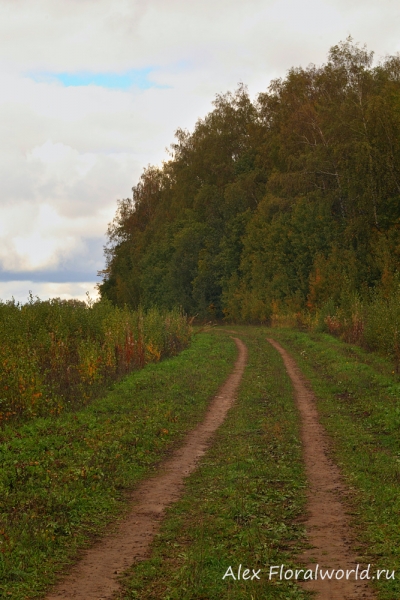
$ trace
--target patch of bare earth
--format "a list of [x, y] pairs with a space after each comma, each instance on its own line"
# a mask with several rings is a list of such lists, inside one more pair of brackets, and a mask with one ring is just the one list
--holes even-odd
[[72, 568], [70, 574], [62, 580], [48, 596], [47, 600], [73, 599], [78, 600], [95, 600], [111, 598], [118, 589], [118, 575], [135, 563], [148, 557], [150, 545], [160, 526], [161, 520], [166, 507], [179, 499], [183, 491], [184, 478], [195, 470], [199, 459], [207, 449], [213, 434], [224, 420], [228, 411], [232, 405], [247, 361], [247, 349], [241, 340], [234, 338], [239, 353], [233, 371], [211, 403], [203, 422], [188, 434], [181, 448], [174, 452], [171, 458], [165, 461], [157, 475], [142, 482], [132, 496], [132, 509], [128, 516], [119, 526], [116, 534], [105, 538], [89, 550], [78, 564]]
[[[311, 547], [298, 558], [315, 572], [317, 563], [322, 571], [335, 569], [332, 580], [318, 578], [301, 584], [305, 590], [316, 592], [318, 598], [329, 600], [371, 599], [375, 597], [366, 580], [356, 580], [354, 571], [346, 579], [346, 570], [356, 570], [358, 562], [356, 553], [351, 550], [353, 537], [345, 507], [341, 499], [346, 491], [339, 469], [328, 457], [329, 441], [326, 433], [319, 421], [315, 397], [306, 387], [304, 379], [295, 362], [286, 351], [274, 339], [267, 340], [276, 348], [281, 355], [294, 387], [298, 408], [301, 416], [302, 426], [303, 456], [309, 485], [306, 528]], [[340, 579], [335, 579], [338, 569], [344, 570], [344, 576]], [[339, 570], [338, 577], [343, 574]], [[359, 575], [365, 564], [359, 571]]]

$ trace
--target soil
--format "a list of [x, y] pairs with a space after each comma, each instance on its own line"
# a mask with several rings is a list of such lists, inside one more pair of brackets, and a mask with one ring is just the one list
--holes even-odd
[[118, 576], [136, 562], [148, 557], [151, 542], [158, 531], [166, 507], [179, 499], [183, 492], [184, 479], [195, 469], [200, 458], [208, 449], [213, 434], [222, 423], [234, 400], [247, 360], [247, 348], [241, 340], [234, 338], [239, 353], [233, 371], [211, 403], [203, 422], [190, 432], [183, 444], [170, 458], [163, 463], [157, 475], [141, 482], [132, 497], [132, 508], [128, 516], [121, 522], [115, 535], [106, 537], [88, 550], [79, 563], [72, 568], [68, 576], [62, 580], [48, 596], [46, 600], [96, 600], [112, 598], [119, 587]]
[[[351, 549], [354, 539], [343, 499], [346, 493], [346, 487], [342, 481], [339, 469], [329, 457], [329, 438], [319, 421], [315, 396], [309, 389], [295, 362], [286, 351], [275, 340], [267, 339], [281, 355], [294, 387], [298, 407], [302, 423], [303, 456], [309, 485], [307, 509], [306, 529], [311, 548], [303, 552], [299, 560], [314, 571], [317, 564], [323, 569], [347, 570], [356, 569], [358, 562], [356, 553]], [[376, 597], [365, 580], [354, 580], [354, 572], [350, 577], [337, 580], [318, 579], [300, 584], [306, 590], [315, 592], [317, 597], [326, 600], [349, 600], [371, 599]], [[367, 565], [360, 566], [360, 573]]]

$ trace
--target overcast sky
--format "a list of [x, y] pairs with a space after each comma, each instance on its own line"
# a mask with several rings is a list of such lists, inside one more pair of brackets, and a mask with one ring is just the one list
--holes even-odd
[[93, 294], [97, 271], [104, 266], [102, 249], [108, 222], [113, 218], [118, 198], [128, 197], [144, 166], [161, 163], [178, 127], [192, 128], [198, 118], [209, 112], [215, 94], [235, 89], [240, 81], [248, 85], [252, 97], [266, 89], [271, 79], [285, 74], [290, 67], [324, 63], [329, 48], [349, 35], [375, 52], [377, 59], [400, 51], [400, 3], [396, 0], [173, 0], [0, 0], [0, 298], [26, 300], [29, 290], [44, 299], [55, 296], [84, 298], [86, 290]]

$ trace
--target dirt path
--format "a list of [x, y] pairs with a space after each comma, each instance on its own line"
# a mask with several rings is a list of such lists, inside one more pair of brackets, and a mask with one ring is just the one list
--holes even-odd
[[[351, 533], [345, 507], [339, 498], [346, 490], [341, 478], [339, 468], [327, 457], [328, 443], [327, 435], [319, 422], [314, 395], [307, 388], [303, 378], [295, 362], [285, 350], [274, 339], [267, 340], [276, 348], [281, 355], [294, 387], [302, 424], [303, 453], [309, 485], [306, 528], [312, 549], [306, 551], [298, 558], [314, 571], [317, 563], [322, 568], [347, 570], [356, 569], [357, 557], [351, 549]], [[365, 580], [354, 580], [354, 573], [337, 580], [320, 580], [308, 581], [302, 585], [306, 590], [317, 592], [317, 598], [328, 600], [370, 599], [375, 597]]]
[[183, 484], [185, 477], [195, 470], [198, 460], [206, 451], [212, 435], [223, 422], [228, 411], [232, 404], [247, 361], [247, 349], [241, 340], [234, 338], [239, 352], [233, 371], [212, 402], [202, 423], [189, 433], [183, 445], [165, 462], [157, 475], [144, 481], [139, 485], [132, 498], [132, 510], [128, 516], [120, 525], [116, 534], [111, 537], [107, 537], [90, 549], [76, 566], [72, 568], [70, 574], [47, 596], [47, 600], [65, 599], [88, 600], [108, 599], [119, 589], [117, 575], [127, 569], [136, 561], [145, 559], [148, 555], [150, 545], [159, 528], [165, 508], [179, 498], [183, 491]]

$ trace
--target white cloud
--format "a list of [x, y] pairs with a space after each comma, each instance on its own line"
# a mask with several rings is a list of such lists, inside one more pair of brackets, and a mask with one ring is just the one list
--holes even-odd
[[15, 301], [22, 303], [27, 303], [30, 292], [34, 297], [38, 296], [41, 300], [47, 300], [50, 298], [58, 297], [65, 300], [73, 298], [86, 301], [88, 292], [91, 299], [96, 300], [98, 297], [98, 292], [94, 282], [51, 283], [47, 282], [35, 282], [27, 280], [14, 280], [16, 281], [0, 282], [0, 300], [4, 302], [14, 297]]
[[[284, 69], [298, 61], [320, 60], [326, 51], [326, 45], [345, 37], [349, 29], [357, 37], [375, 31], [374, 37], [382, 52], [393, 51], [393, 36], [399, 15], [399, 6], [395, 1], [355, 0], [348, 2], [340, 0], [251, 0], [244, 2], [236, 0], [191, 0], [84, 0], [1, 0], [0, 5], [0, 36], [3, 58], [22, 69], [39, 68], [46, 70], [73, 71], [80, 70], [115, 71], [152, 66], [164, 67], [184, 60], [221, 69], [220, 58], [228, 57], [228, 71], [235, 62], [241, 64], [242, 53], [252, 55], [257, 70], [260, 61], [274, 54], [275, 65], [284, 50], [288, 50], [292, 57], [291, 63], [282, 65]], [[385, 29], [376, 29], [377, 22], [385, 25]]]
[[[56, 271], [70, 277], [101, 268], [104, 233], [114, 213], [116, 199], [128, 196], [142, 169], [149, 163], [160, 163], [177, 127], [192, 128], [197, 118], [209, 111], [215, 94], [234, 89], [239, 81], [247, 83], [252, 94], [265, 90], [271, 78], [284, 75], [289, 67], [323, 62], [330, 46], [350, 35], [375, 51], [378, 57], [400, 50], [398, 34], [400, 7], [394, 0], [303, 0], [218, 0], [35, 0], [0, 0], [0, 179], [2, 183], [0, 206], [0, 267], [17, 281], [19, 275], [26, 280], [29, 273], [53, 276]], [[111, 89], [95, 85], [66, 87], [51, 74], [87, 72], [123, 74], [131, 69], [151, 68], [150, 80], [162, 87]]]

